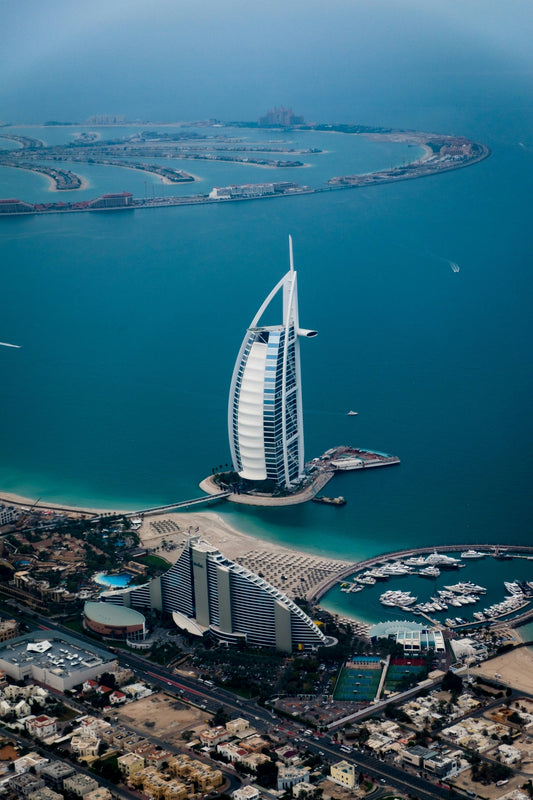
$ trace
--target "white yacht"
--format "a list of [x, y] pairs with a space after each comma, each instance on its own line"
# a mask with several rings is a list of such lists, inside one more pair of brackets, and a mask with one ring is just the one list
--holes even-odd
[[461, 553], [461, 559], [480, 559], [485, 557], [485, 553], [471, 549], [468, 550]]
[[460, 562], [455, 558], [447, 555], [443, 553], [439, 553], [435, 550], [434, 552], [427, 556], [425, 560], [427, 565], [436, 565], [440, 567], [449, 568], [454, 568], [459, 566]]
[[433, 565], [431, 565], [419, 570], [418, 574], [423, 577], [438, 578], [441, 574], [439, 568]]

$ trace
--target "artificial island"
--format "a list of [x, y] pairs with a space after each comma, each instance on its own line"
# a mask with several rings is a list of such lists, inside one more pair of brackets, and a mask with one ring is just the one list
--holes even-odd
[[174, 132], [157, 131], [155, 124], [146, 124], [143, 130], [126, 137], [101, 139], [99, 133], [81, 131], [66, 145], [47, 145], [37, 138], [10, 132], [10, 125], [0, 127], [0, 137], [18, 148], [0, 150], [0, 166], [26, 170], [44, 175], [49, 179], [51, 189], [61, 192], [85, 189], [87, 184], [75, 171], [75, 164], [97, 165], [132, 169], [159, 177], [163, 185], [194, 184], [195, 176], [172, 165], [172, 159], [198, 162], [213, 161], [273, 169], [306, 168], [302, 156], [322, 153], [318, 147], [295, 147], [275, 141], [258, 142], [222, 133], [225, 129], [333, 133], [365, 137], [377, 142], [401, 142], [424, 149], [422, 156], [399, 166], [362, 174], [345, 174], [330, 177], [324, 184], [314, 187], [300, 185], [293, 180], [267, 180], [263, 182], [213, 187], [209, 193], [151, 196], [135, 197], [129, 192], [114, 192], [89, 200], [71, 200], [64, 202], [37, 203], [11, 198], [0, 200], [0, 215], [93, 211], [138, 210], [152, 208], [272, 199], [369, 186], [425, 177], [475, 164], [490, 155], [489, 147], [460, 136], [359, 125], [306, 123], [291, 113], [276, 113], [276, 109], [256, 122], [222, 122], [211, 120], [201, 123], [180, 123]]

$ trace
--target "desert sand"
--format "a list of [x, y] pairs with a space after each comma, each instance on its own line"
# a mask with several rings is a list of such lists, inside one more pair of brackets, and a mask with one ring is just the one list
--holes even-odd
[[502, 682], [511, 686], [515, 689], [529, 693], [533, 693], [533, 651], [528, 647], [520, 647], [482, 664], [478, 667], [472, 668], [470, 671], [472, 675], [479, 675], [488, 678], [493, 678], [496, 674], [501, 677]]

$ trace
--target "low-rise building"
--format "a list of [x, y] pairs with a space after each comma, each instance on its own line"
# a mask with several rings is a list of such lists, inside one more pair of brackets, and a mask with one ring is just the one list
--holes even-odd
[[508, 766], [514, 764], [521, 762], [522, 754], [520, 750], [510, 745], [506, 744], [498, 745], [498, 752], [501, 758], [502, 763]]
[[64, 795], [57, 792], [47, 786], [45, 786], [40, 788], [28, 795], [28, 800], [64, 800]]
[[147, 632], [145, 618], [142, 613], [131, 608], [110, 603], [87, 601], [84, 607], [84, 624], [87, 629], [105, 638], [132, 641], [143, 641]]
[[109, 701], [111, 705], [118, 705], [122, 704], [126, 702], [127, 698], [126, 694], [118, 690], [114, 690], [109, 696]]
[[224, 726], [215, 726], [215, 727], [206, 729], [200, 732], [200, 739], [204, 745], [211, 747], [215, 747], [222, 742], [227, 741], [231, 735]]
[[120, 770], [128, 783], [130, 778], [145, 767], [145, 762], [143, 757], [136, 753], [127, 753], [117, 758], [117, 763]]
[[136, 773], [132, 778], [132, 784], [137, 787], [142, 788], [143, 793], [158, 800], [184, 800], [188, 797], [189, 791], [185, 785], [179, 781], [170, 779], [153, 767], [147, 767]]
[[260, 752], [268, 747], [268, 743], [265, 739], [258, 735], [254, 734], [240, 740], [240, 745], [249, 752]]
[[84, 797], [92, 791], [98, 788], [98, 782], [83, 773], [76, 773], [64, 779], [63, 783], [63, 787], [66, 792], [70, 792], [77, 797]]
[[216, 746], [217, 752], [222, 756], [232, 763], [238, 763], [248, 755], [248, 751], [241, 747], [240, 745], [233, 742], [224, 742]]
[[310, 800], [316, 796], [321, 796], [320, 791], [317, 786], [309, 783], [300, 783], [293, 786], [292, 793], [294, 798], [301, 798], [304, 800]]
[[22, 774], [29, 771], [31, 767], [38, 775], [44, 767], [49, 763], [49, 760], [38, 753], [33, 751], [13, 761], [13, 767], [15, 774]]
[[16, 775], [17, 774], [23, 774], [31, 771], [34, 774], [40, 775], [41, 771], [50, 763], [48, 759], [35, 752], [31, 752], [26, 755], [12, 761], [12, 767]]
[[224, 187], [214, 187], [209, 194], [209, 198], [217, 200], [226, 199], [242, 199], [258, 197], [269, 195], [273, 195], [275, 191], [273, 183], [265, 183], [263, 184], [254, 184], [232, 185]]
[[400, 756], [404, 762], [418, 767], [422, 765], [425, 759], [430, 759], [436, 754], [436, 750], [426, 748], [416, 744], [415, 746], [406, 748], [400, 752]]
[[440, 778], [445, 777], [458, 768], [458, 760], [447, 755], [438, 753], [434, 753], [431, 757], [424, 759], [423, 764], [423, 768], [427, 771]]
[[258, 789], [250, 785], [246, 785], [232, 792], [232, 797], [236, 800], [258, 800], [260, 797], [260, 793]]
[[168, 760], [168, 770], [171, 775], [191, 781], [195, 782], [199, 790], [206, 793], [215, 789], [223, 784], [224, 779], [221, 771], [213, 769], [209, 766], [185, 754], [177, 754]]
[[309, 767], [300, 767], [280, 765], [278, 770], [277, 787], [278, 790], [286, 790], [300, 783], [310, 783], [310, 772]]
[[101, 648], [85, 645], [81, 645], [79, 641], [65, 634], [35, 631], [11, 640], [0, 647], [0, 669], [16, 681], [24, 681], [29, 679], [62, 692], [89, 679], [94, 679], [104, 672], [113, 670], [117, 660]]
[[113, 796], [110, 790], [105, 787], [99, 786], [98, 787], [84, 796], [84, 800], [113, 800]]
[[330, 778], [336, 783], [342, 786], [352, 789], [358, 785], [358, 778], [355, 765], [345, 761], [341, 761], [330, 767]]
[[461, 639], [455, 640], [452, 639], [450, 642], [454, 655], [457, 660], [469, 659], [482, 661], [486, 659], [488, 655], [487, 647], [483, 643], [466, 637]]
[[32, 793], [45, 786], [45, 783], [43, 779], [29, 773], [25, 773], [15, 776], [8, 781], [8, 786], [14, 793], [17, 798], [23, 797], [26, 798]]
[[237, 718], [227, 722], [225, 726], [227, 731], [234, 736], [239, 736], [239, 735], [249, 731], [249, 723], [247, 719], [241, 718]]
[[269, 756], [263, 753], [258, 753], [254, 752], [248, 754], [243, 758], [241, 759], [241, 763], [246, 767], [250, 769], [252, 772], [256, 772], [258, 767], [262, 764], [272, 761]]
[[17, 718], [20, 719], [29, 715], [31, 711], [31, 706], [23, 698], [12, 706], [12, 710]]
[[45, 740], [57, 734], [57, 718], [43, 714], [38, 716], [33, 716], [27, 719], [25, 725], [26, 729], [30, 735], [41, 740]]
[[40, 775], [44, 780], [47, 785], [53, 789], [62, 789], [64, 780], [73, 775], [75, 771], [73, 767], [63, 762], [58, 761], [54, 761], [41, 768]]
[[89, 201], [88, 206], [93, 209], [124, 208], [133, 207], [133, 196], [130, 192], [122, 191], [124, 192], [106, 194], [93, 200]]
[[18, 621], [11, 619], [0, 619], [0, 642], [4, 642], [17, 637], [19, 628], [18, 627]]
[[73, 752], [77, 754], [80, 759], [90, 759], [95, 758], [98, 754], [99, 746], [101, 740], [94, 734], [89, 731], [76, 734], [71, 737], [71, 747]]
[[501, 736], [508, 733], [509, 729], [505, 726], [490, 722], [486, 719], [469, 717], [461, 721], [461, 722], [442, 730], [442, 736], [451, 740], [454, 744], [462, 747], [474, 749], [479, 752], [483, 752], [493, 747], [496, 740]]
[[132, 700], [142, 699], [143, 698], [149, 696], [153, 693], [152, 689], [143, 683], [138, 682], [122, 687], [122, 691]]
[[101, 737], [109, 731], [113, 730], [113, 726], [105, 720], [91, 715], [86, 715], [78, 719], [78, 724], [73, 733], [86, 733], [90, 732]]
[[280, 762], [284, 764], [293, 764], [300, 760], [300, 756], [299, 753], [292, 745], [288, 744], [275, 749], [274, 751], [276, 755]]

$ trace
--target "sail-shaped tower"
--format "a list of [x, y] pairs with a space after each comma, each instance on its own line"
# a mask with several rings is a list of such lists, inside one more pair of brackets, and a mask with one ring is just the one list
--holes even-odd
[[[290, 488], [299, 483], [304, 476], [304, 446], [299, 337], [316, 337], [316, 331], [300, 329], [299, 324], [297, 286], [297, 274], [294, 268], [292, 240], [289, 236], [289, 269], [268, 295], [250, 324], [243, 341], [234, 368], [230, 391], [228, 410], [229, 441], [234, 468], [243, 479], [254, 481], [272, 480], [281, 487]], [[261, 318], [279, 292], [282, 292], [282, 322], [276, 325], [260, 325]]]

